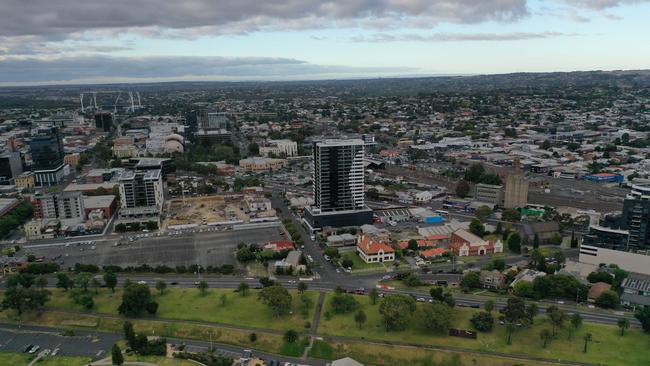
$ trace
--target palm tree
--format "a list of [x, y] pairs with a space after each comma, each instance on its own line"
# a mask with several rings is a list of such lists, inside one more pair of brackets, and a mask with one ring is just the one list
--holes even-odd
[[209, 287], [207, 282], [205, 281], [200, 281], [196, 286], [200, 291], [201, 292], [201, 296], [205, 296], [206, 291], [208, 287]]
[[249, 286], [247, 283], [243, 282], [241, 282], [238, 286], [238, 288], [237, 289], [241, 296], [243, 297], [247, 296], [248, 291], [250, 287]]
[[306, 291], [308, 287], [306, 283], [302, 282], [299, 282], [297, 286], [297, 288], [300, 294], [302, 294]]
[[509, 345], [513, 344], [511, 342], [511, 336], [515, 329], [515, 325], [511, 322], [507, 322], [505, 326], [506, 326], [507, 338], [507, 344]]
[[160, 280], [158, 281], [157, 281], [155, 286], [156, 288], [160, 293], [160, 295], [163, 295], [165, 288], [166, 290], [167, 285], [165, 281]]
[[625, 329], [627, 329], [630, 327], [630, 323], [628, 319], [624, 318], [619, 318], [617, 324], [621, 331], [621, 336], [624, 336]]
[[547, 348], [546, 347], [548, 343], [553, 337], [553, 336], [552, 332], [547, 329], [543, 329], [540, 334], [540, 338], [543, 342], [543, 348]]
[[367, 318], [367, 317], [364, 311], [363, 310], [359, 310], [355, 315], [354, 317], [355, 321], [360, 329], [361, 329]]
[[583, 353], [585, 353], [587, 352], [588, 342], [591, 342], [593, 339], [593, 337], [591, 333], [586, 333], [584, 336], [584, 346]]
[[583, 321], [582, 317], [579, 313], [575, 313], [571, 316], [570, 320], [571, 326], [572, 324], [573, 329], [569, 331], [568, 339], [571, 339], [573, 335], [573, 331], [578, 329], [581, 325]]

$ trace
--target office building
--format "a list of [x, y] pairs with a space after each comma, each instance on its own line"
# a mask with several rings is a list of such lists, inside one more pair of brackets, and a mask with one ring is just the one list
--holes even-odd
[[32, 167], [35, 177], [36, 186], [48, 186], [55, 185], [61, 182], [65, 176], [69, 174], [69, 168], [64, 161], [64, 157], [63, 138], [58, 128], [53, 126], [47, 127], [40, 127], [32, 137], [30, 145], [30, 149], [32, 161]]
[[205, 130], [229, 130], [229, 125], [228, 120], [225, 112], [206, 112], [206, 118], [201, 120], [202, 124], [201, 123], [200, 127]]
[[125, 170], [119, 178], [120, 204], [119, 218], [124, 220], [147, 221], [153, 219], [157, 221], [164, 202], [162, 175], [161, 170]]
[[314, 204], [306, 210], [306, 222], [314, 229], [330, 226], [334, 227], [349, 226], [358, 226], [368, 223], [372, 223], [372, 211], [364, 205], [364, 142], [360, 139], [352, 139], [348, 140], [331, 140], [317, 141], [313, 143], [313, 164], [312, 173]]
[[22, 160], [19, 152], [9, 152], [11, 151], [3, 153], [0, 157], [0, 185], [5, 185], [14, 184], [16, 178], [21, 175], [23, 171]]
[[516, 158], [513, 163], [514, 167], [514, 173], [509, 175], [506, 180], [505, 194], [504, 199], [504, 207], [508, 209], [513, 208], [525, 207], [527, 205], [529, 184], [525, 177], [521, 175], [520, 159]]
[[260, 146], [259, 151], [260, 155], [267, 157], [273, 156], [278, 157], [289, 157], [296, 156], [298, 153], [297, 143], [294, 141], [285, 139], [281, 140], [268, 140], [266, 146]]
[[95, 121], [95, 125], [96, 129], [106, 132], [110, 132], [113, 126], [113, 114], [107, 111], [101, 111], [96, 113], [95, 113], [94, 117]]
[[80, 222], [85, 219], [85, 214], [83, 198], [81, 192], [64, 192], [57, 194], [39, 194], [34, 197], [34, 219], [45, 220], [58, 219], [65, 223]]
[[475, 187], [475, 193], [474, 197], [476, 201], [487, 203], [495, 205], [501, 205], [503, 201], [503, 185], [494, 185], [481, 183], [477, 183]]

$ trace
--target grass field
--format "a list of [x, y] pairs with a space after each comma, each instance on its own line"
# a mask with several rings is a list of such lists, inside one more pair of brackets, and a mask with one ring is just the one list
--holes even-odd
[[[190, 323], [179, 323], [142, 319], [131, 320], [137, 332], [143, 332], [148, 335], [153, 335], [183, 339], [193, 339], [207, 341], [211, 340], [215, 342], [256, 349], [273, 353], [280, 353], [284, 342], [281, 334], [256, 331], [257, 339], [254, 343], [249, 338], [251, 331], [247, 330], [214, 326], [201, 325]], [[115, 319], [89, 314], [85, 315], [69, 314], [58, 312], [46, 311], [41, 314], [34, 313], [24, 314], [20, 320], [21, 322], [46, 326], [76, 329], [92, 329], [118, 333], [122, 333], [123, 320]], [[5, 311], [0, 313], [0, 322], [16, 322], [15, 314]]]
[[[637, 329], [632, 329], [621, 338], [616, 327], [590, 323], [586, 323], [577, 331], [573, 340], [568, 340], [568, 329], [563, 329], [547, 348], [543, 349], [540, 334], [542, 329], [551, 327], [543, 316], [537, 317], [533, 327], [526, 329], [520, 329], [514, 332], [512, 345], [506, 345], [506, 333], [504, 327], [497, 324], [492, 332], [479, 334], [478, 340], [465, 339], [436, 334], [426, 329], [420, 319], [419, 310], [428, 304], [418, 303], [418, 312], [414, 315], [409, 331], [387, 332], [380, 322], [379, 305], [371, 305], [368, 296], [356, 296], [367, 316], [367, 320], [362, 329], [359, 329], [353, 319], [353, 314], [333, 315], [329, 321], [323, 317], [320, 322], [318, 332], [323, 335], [343, 336], [369, 340], [395, 341], [440, 346], [460, 347], [474, 350], [527, 355], [583, 362], [600, 363], [608, 365], [650, 365], [650, 354], [647, 350], [650, 345], [650, 336]], [[472, 329], [469, 319], [476, 310], [467, 308], [455, 308], [452, 326], [459, 328]], [[592, 333], [594, 341], [589, 345], [589, 350], [586, 354], [582, 352], [582, 336], [588, 332]], [[329, 311], [331, 294], [327, 295], [324, 311]]]
[[406, 365], [429, 366], [534, 366], [558, 365], [557, 363], [533, 362], [524, 361], [505, 357], [491, 356], [467, 353], [457, 353], [449, 351], [429, 350], [420, 347], [398, 346], [390, 346], [358, 341], [338, 341], [316, 340], [309, 357], [325, 359], [335, 359], [345, 357], [351, 357], [367, 365]]
[[[345, 259], [349, 259], [353, 262], [352, 271], [374, 269], [380, 270], [386, 267], [380, 263], [367, 263], [362, 260], [355, 252], [346, 252], [341, 254], [341, 258], [339, 262], [341, 262]], [[386, 264], [391, 266], [391, 263]]]
[[[318, 296], [316, 292], [306, 292], [304, 296], [311, 298], [312, 306], [305, 317], [298, 311], [300, 303], [300, 296], [297, 291], [290, 291], [293, 297], [293, 314], [278, 318], [274, 317], [269, 309], [257, 299], [258, 290], [250, 290], [246, 297], [241, 296], [230, 289], [208, 289], [206, 295], [202, 297], [198, 289], [170, 289], [160, 296], [157, 291], [152, 289], [153, 297], [159, 304], [157, 317], [184, 320], [191, 320], [231, 324], [240, 326], [284, 330], [293, 329], [299, 331], [303, 329], [306, 321], [311, 321]], [[98, 295], [94, 295], [95, 307], [90, 312], [117, 314], [117, 309], [121, 301], [121, 291], [117, 289], [114, 294], [108, 289], [100, 289]], [[47, 304], [47, 308], [69, 310], [84, 311], [83, 307], [74, 303], [68, 293], [61, 290], [53, 290], [51, 299]], [[226, 294], [226, 303], [222, 306], [221, 297]]]
[[129, 355], [125, 355], [125, 361], [146, 362], [153, 363], [159, 366], [196, 366], [197, 364], [193, 362], [188, 360], [172, 358], [168, 358], [160, 356], [149, 356]]
[[[44, 366], [78, 366], [85, 365], [92, 360], [88, 357], [74, 357], [57, 356], [53, 357], [46, 357], [38, 361], [35, 365]], [[28, 365], [31, 360], [37, 356], [33, 355], [30, 355], [14, 352], [0, 352], [0, 365], [23, 366]]]

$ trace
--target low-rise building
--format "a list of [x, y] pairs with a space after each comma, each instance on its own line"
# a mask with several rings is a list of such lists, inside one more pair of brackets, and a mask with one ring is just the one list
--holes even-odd
[[503, 201], [503, 185], [493, 185], [489, 184], [479, 183], [475, 187], [475, 192], [474, 196], [475, 200], [480, 202], [489, 203], [495, 205], [501, 205]]
[[451, 234], [451, 240], [450, 249], [458, 256], [479, 256], [503, 252], [503, 244], [499, 241], [494, 242], [485, 240], [463, 229], [459, 229]]
[[328, 236], [326, 241], [328, 246], [338, 247], [355, 245], [357, 239], [356, 236], [352, 235], [348, 233], [337, 235], [332, 235]]
[[374, 241], [370, 235], [362, 235], [357, 245], [357, 252], [362, 259], [367, 263], [378, 263], [391, 261], [395, 261], [395, 253], [394, 249], [384, 242]]
[[265, 172], [278, 170], [288, 166], [288, 161], [284, 159], [264, 158], [256, 157], [242, 159], [238, 162], [240, 167], [246, 170], [257, 172]]
[[283, 140], [268, 140], [266, 146], [260, 146], [259, 151], [260, 155], [267, 157], [271, 156], [280, 157], [289, 157], [297, 155], [298, 151], [297, 142], [285, 139]]
[[16, 177], [15, 179], [15, 183], [16, 187], [22, 189], [27, 188], [31, 188], [35, 187], [35, 177], [33, 172], [23, 172], [23, 173]]
[[630, 273], [627, 278], [624, 279], [621, 285], [622, 293], [620, 298], [623, 305], [631, 307], [641, 307], [650, 306], [650, 276], [634, 273]]
[[488, 271], [484, 270], [480, 271], [480, 275], [479, 279], [481, 285], [485, 288], [499, 289], [505, 285], [506, 280], [504, 275], [499, 271], [495, 269], [495, 270]]
[[78, 153], [71, 153], [73, 154], [68, 154], [64, 156], [64, 163], [69, 165], [74, 168], [75, 167], [77, 167], [80, 163], [80, 154]]

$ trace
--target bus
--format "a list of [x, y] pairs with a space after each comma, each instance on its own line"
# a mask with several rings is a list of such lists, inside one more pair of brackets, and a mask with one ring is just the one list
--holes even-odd
[[439, 215], [445, 217], [449, 216], [449, 212], [448, 211], [440, 210], [435, 210], [434, 212]]

